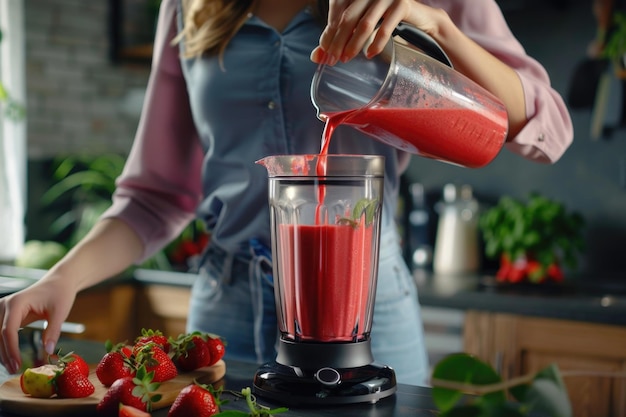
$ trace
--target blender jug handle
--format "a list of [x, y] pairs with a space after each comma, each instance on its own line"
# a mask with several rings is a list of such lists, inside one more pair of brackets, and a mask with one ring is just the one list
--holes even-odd
[[400, 22], [392, 34], [399, 36], [414, 46], [422, 49], [425, 53], [443, 63], [451, 68], [453, 67], [449, 58], [445, 52], [437, 42], [429, 35], [423, 31], [413, 26]]

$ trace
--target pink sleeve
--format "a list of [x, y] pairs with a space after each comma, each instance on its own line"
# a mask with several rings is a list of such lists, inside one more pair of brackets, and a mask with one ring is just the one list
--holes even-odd
[[143, 109], [134, 143], [122, 174], [118, 179], [112, 206], [104, 213], [103, 218], [112, 217], [121, 219], [137, 232], [144, 243], [144, 253], [138, 263], [148, 258], [177, 236], [194, 217], [201, 194], [201, 167], [203, 154], [192, 119], [186, 87], [179, 60], [178, 47], [170, 45], [176, 31], [176, 1], [166, 0], [162, 3], [155, 40], [151, 74], [148, 83]]
[[560, 94], [553, 89], [548, 74], [543, 66], [534, 59], [527, 55], [524, 49], [511, 32], [497, 4], [492, 0], [451, 0], [445, 1], [440, 0], [432, 4], [448, 4], [447, 10], [453, 20], [464, 33], [516, 71], [522, 83], [525, 97], [528, 122], [524, 129], [506, 143], [506, 148], [525, 157], [539, 162], [554, 163], [561, 157], [573, 140], [573, 127], [569, 112]]

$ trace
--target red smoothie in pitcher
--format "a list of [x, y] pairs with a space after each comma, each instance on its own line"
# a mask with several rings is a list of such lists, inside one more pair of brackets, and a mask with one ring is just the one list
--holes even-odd
[[347, 224], [303, 225], [280, 224], [279, 229], [279, 245], [281, 268], [283, 272], [283, 292], [285, 322], [287, 337], [298, 340], [327, 342], [363, 340], [369, 315], [368, 309], [370, 293], [370, 277], [372, 265], [372, 243], [373, 225], [366, 226], [362, 224], [356, 227]]
[[496, 157], [503, 145], [508, 129], [507, 115], [505, 109], [492, 119], [470, 109], [426, 108], [415, 109], [397, 108], [378, 108], [374, 107], [327, 114], [326, 128], [322, 145], [322, 152], [327, 151], [332, 132], [339, 124], [348, 124], [377, 139], [395, 147], [420, 156], [436, 159], [472, 168], [477, 168], [486, 165]]

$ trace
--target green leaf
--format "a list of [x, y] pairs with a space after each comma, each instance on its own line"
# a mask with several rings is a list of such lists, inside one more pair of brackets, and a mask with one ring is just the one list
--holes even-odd
[[76, 189], [91, 189], [99, 187], [110, 194], [112, 192], [111, 188], [114, 184], [112, 185], [109, 179], [96, 172], [82, 171], [70, 175], [58, 182], [48, 189], [41, 198], [41, 203], [48, 206], [65, 194]]
[[510, 390], [512, 395], [520, 402], [526, 405], [530, 411], [539, 413], [551, 417], [572, 417], [572, 410], [567, 391], [557, 366], [553, 364], [537, 373], [533, 381], [530, 385], [526, 385], [515, 387]]
[[[501, 378], [491, 366], [470, 355], [461, 353], [450, 355], [441, 360], [436, 366], [432, 375], [434, 379], [458, 382], [473, 385], [486, 385], [501, 382]], [[458, 390], [434, 386], [432, 391], [433, 399], [438, 409], [444, 412], [456, 406], [464, 397], [464, 393]], [[496, 404], [503, 403], [506, 399], [504, 391], [497, 391], [483, 396], [484, 401]]]
[[519, 404], [505, 403], [501, 403], [495, 404], [486, 402], [456, 407], [438, 416], [441, 417], [524, 417], [526, 414], [520, 410], [521, 406]]
[[358, 221], [362, 216], [365, 212], [365, 224], [370, 225], [373, 221], [377, 206], [378, 199], [371, 199], [363, 198], [358, 201], [353, 208], [352, 219]]
[[342, 225], [348, 225], [354, 228], [358, 227], [361, 223], [360, 221], [364, 213], [365, 215], [365, 225], [367, 226], [371, 225], [374, 219], [376, 212], [378, 208], [378, 199], [371, 199], [363, 198], [357, 201], [352, 210], [351, 217], [342, 217], [337, 220], [337, 224]]
[[251, 414], [242, 411], [236, 410], [225, 410], [213, 415], [215, 417], [249, 417], [250, 415]]

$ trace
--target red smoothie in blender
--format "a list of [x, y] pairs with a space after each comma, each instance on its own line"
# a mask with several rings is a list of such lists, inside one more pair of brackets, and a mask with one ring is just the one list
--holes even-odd
[[347, 224], [301, 225], [280, 224], [279, 228], [280, 234], [280, 258], [284, 278], [283, 295], [288, 336], [294, 339], [325, 342], [363, 340], [368, 318], [368, 299], [370, 295], [370, 284], [373, 225], [361, 224], [355, 227]]
[[[350, 207], [345, 217], [331, 220], [321, 215], [325, 197], [325, 186], [318, 183], [315, 225], [279, 224], [279, 260], [283, 274], [283, 283], [281, 287], [285, 321], [283, 331], [289, 339], [326, 342], [362, 341], [369, 331], [369, 319], [371, 315], [368, 309], [371, 294], [372, 252], [374, 224], [367, 224], [366, 213], [360, 213], [360, 218], [353, 219]], [[315, 172], [320, 177], [326, 176], [326, 161], [323, 155], [328, 155], [328, 145], [336, 124], [327, 123], [322, 140], [322, 145]]]

